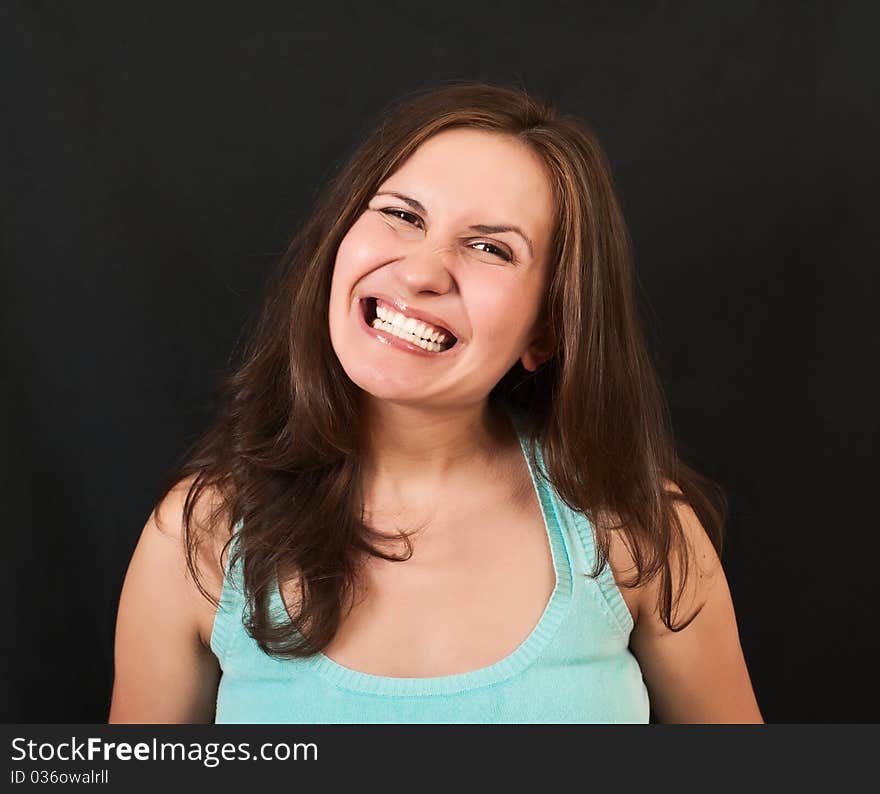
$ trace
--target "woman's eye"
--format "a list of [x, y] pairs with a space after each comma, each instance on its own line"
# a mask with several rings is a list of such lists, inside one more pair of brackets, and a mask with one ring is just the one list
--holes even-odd
[[478, 242], [473, 245], [480, 245], [487, 246], [491, 251], [486, 252], [496, 256], [497, 256], [508, 262], [512, 262], [512, 257], [505, 251], [490, 243], [484, 242]]
[[380, 210], [381, 213], [395, 217], [407, 216], [401, 219], [408, 223], [412, 222], [406, 219], [407, 217], [415, 219], [416, 221], [420, 221], [419, 217], [411, 213], [393, 208], [388, 208]]

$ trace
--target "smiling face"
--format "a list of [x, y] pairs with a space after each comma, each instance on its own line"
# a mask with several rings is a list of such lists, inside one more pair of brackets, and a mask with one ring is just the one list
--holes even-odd
[[460, 128], [443, 131], [424, 142], [380, 187], [339, 245], [332, 280], [329, 310], [329, 330], [335, 353], [351, 381], [373, 397], [402, 403], [440, 407], [457, 407], [481, 402], [518, 359], [531, 371], [547, 358], [547, 342], [537, 325], [545, 299], [550, 272], [549, 252], [554, 216], [554, 199], [544, 163], [527, 145], [509, 136], [474, 129]]

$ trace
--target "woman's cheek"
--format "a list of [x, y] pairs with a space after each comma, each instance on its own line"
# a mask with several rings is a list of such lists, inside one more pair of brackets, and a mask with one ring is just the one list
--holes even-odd
[[344, 259], [348, 267], [353, 270], [364, 269], [386, 262], [398, 255], [399, 241], [393, 230], [381, 221], [362, 219], [353, 226], [340, 245], [338, 256]]
[[507, 282], [507, 278], [493, 277], [488, 270], [485, 276], [474, 280], [467, 286], [468, 302], [468, 312], [473, 321], [488, 329], [503, 330], [507, 335], [516, 331], [516, 326], [527, 319], [523, 314], [525, 308], [516, 293]]

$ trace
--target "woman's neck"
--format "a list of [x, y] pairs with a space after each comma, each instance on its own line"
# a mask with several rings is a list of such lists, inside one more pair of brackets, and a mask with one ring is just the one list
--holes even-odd
[[510, 449], [511, 441], [516, 439], [509, 419], [487, 402], [457, 409], [434, 409], [371, 399], [364, 400], [364, 417], [367, 430], [364, 464], [370, 483], [396, 490], [404, 488], [441, 488], [451, 481], [481, 473], [486, 476], [502, 453]]

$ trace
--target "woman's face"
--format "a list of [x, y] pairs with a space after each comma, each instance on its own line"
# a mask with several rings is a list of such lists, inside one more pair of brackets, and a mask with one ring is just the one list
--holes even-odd
[[548, 357], [547, 344], [536, 325], [544, 303], [550, 272], [549, 251], [554, 209], [551, 187], [542, 160], [524, 144], [510, 137], [480, 130], [458, 128], [444, 131], [425, 141], [401, 167], [383, 183], [339, 245], [333, 273], [329, 308], [330, 337], [338, 359], [352, 381], [375, 398], [428, 407], [451, 408], [480, 403], [518, 359], [531, 371]]

